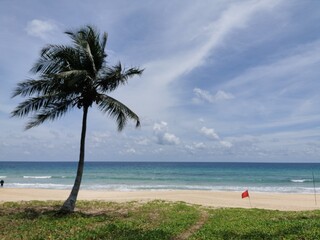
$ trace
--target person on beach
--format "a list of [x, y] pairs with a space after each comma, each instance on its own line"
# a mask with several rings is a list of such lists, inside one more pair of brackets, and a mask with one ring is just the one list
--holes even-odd
[[4, 180], [1, 180], [0, 182], [1, 186], [2, 188], [4, 184]]

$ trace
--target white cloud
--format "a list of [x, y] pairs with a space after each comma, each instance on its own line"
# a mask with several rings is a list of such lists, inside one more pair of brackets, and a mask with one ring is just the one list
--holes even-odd
[[205, 101], [210, 103], [214, 103], [220, 101], [233, 99], [235, 97], [230, 93], [228, 93], [224, 91], [220, 90], [215, 94], [211, 94], [211, 93], [205, 90], [203, 90], [199, 88], [194, 88], [194, 90], [193, 91], [196, 96], [197, 97], [193, 100], [196, 102]]
[[226, 141], [220, 141], [220, 144], [225, 147], [228, 148], [230, 148], [234, 145], [230, 142]]
[[154, 132], [160, 132], [167, 131], [167, 126], [168, 124], [166, 122], [162, 121], [159, 123], [155, 123], [153, 127]]
[[91, 140], [91, 142], [96, 143], [105, 143], [108, 138], [110, 138], [111, 135], [109, 133], [103, 132], [93, 132], [93, 133], [89, 135], [89, 140]]
[[198, 149], [203, 149], [207, 146], [202, 142], [197, 142], [199, 143], [194, 143], [194, 147]]
[[142, 145], [148, 145], [150, 141], [148, 140], [150, 139], [144, 138], [140, 139], [139, 138], [136, 142], [137, 144]]
[[201, 150], [206, 148], [206, 145], [202, 142], [195, 142], [190, 145], [185, 145], [185, 148], [189, 151], [194, 153], [196, 149], [197, 150]]
[[214, 99], [219, 100], [229, 100], [234, 98], [234, 96], [230, 93], [225, 92], [221, 90], [220, 90], [214, 95]]
[[131, 152], [132, 154], [136, 153], [136, 150], [134, 148], [130, 148], [125, 151], [130, 154]]
[[162, 121], [162, 122], [154, 124], [153, 131], [156, 138], [156, 142], [159, 144], [164, 145], [177, 145], [180, 143], [180, 139], [173, 134], [169, 133], [168, 134], [168, 130], [167, 123]]
[[195, 99], [197, 100], [199, 99], [204, 100], [210, 102], [212, 102], [213, 98], [213, 97], [208, 91], [202, 90], [198, 88], [194, 88], [194, 90], [193, 91], [197, 98]]
[[173, 134], [167, 133], [165, 133], [161, 139], [161, 141], [159, 141], [163, 144], [174, 145], [176, 145], [180, 143], [180, 139]]
[[27, 26], [25, 29], [28, 34], [35, 37], [38, 37], [45, 40], [49, 37], [50, 34], [58, 29], [57, 25], [55, 24], [51, 21], [45, 21], [37, 19], [31, 20], [33, 21], [28, 22]]
[[209, 139], [218, 140], [220, 139], [218, 135], [215, 131], [214, 129], [210, 128], [203, 127], [200, 129], [200, 133], [209, 138]]
[[204, 123], [206, 121], [202, 118], [200, 118], [197, 120], [201, 123]]
[[123, 155], [133, 155], [137, 154], [137, 152], [135, 148], [131, 147], [124, 149], [120, 149], [118, 152], [118, 154]]

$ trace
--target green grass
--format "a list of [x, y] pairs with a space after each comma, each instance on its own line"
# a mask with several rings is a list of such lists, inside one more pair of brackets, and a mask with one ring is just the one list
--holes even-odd
[[69, 215], [60, 215], [56, 213], [62, 202], [47, 202], [31, 201], [33, 202], [9, 203], [0, 204], [0, 239], [103, 239], [144, 239], [148, 240], [157, 239], [244, 239], [320, 239], [320, 211], [296, 212], [288, 212], [252, 209], [213, 209], [187, 204], [181, 202], [171, 203], [160, 201], [155, 201], [143, 204], [138, 202], [116, 203], [93, 201], [79, 201], [77, 205], [77, 211]]

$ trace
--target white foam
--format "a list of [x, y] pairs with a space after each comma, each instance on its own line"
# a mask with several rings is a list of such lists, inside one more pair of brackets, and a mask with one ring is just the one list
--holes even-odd
[[[115, 184], [108, 184], [104, 185], [82, 185], [82, 189], [95, 190], [105, 190], [128, 191], [137, 191], [148, 190], [152, 191], [171, 190], [196, 190], [219, 191], [235, 191], [240, 192], [246, 189], [249, 189], [249, 191], [260, 192], [266, 192], [289, 193], [313, 193], [314, 189], [312, 187], [308, 188], [304, 187], [267, 186], [260, 187], [256, 186], [251, 187], [249, 186], [243, 187], [245, 186], [213, 186], [191, 185], [137, 185]], [[320, 192], [320, 188], [316, 188], [316, 192]]]
[[31, 178], [32, 179], [49, 179], [53, 177], [51, 176], [23, 176], [23, 178], [27, 179]]
[[0, 179], [4, 179], [8, 177], [6, 176], [0, 176]]
[[48, 184], [30, 183], [8, 183], [7, 185], [8, 187], [17, 188], [35, 188], [40, 189], [38, 188], [45, 189], [69, 189], [73, 186], [72, 185], [58, 184]]
[[292, 179], [291, 182], [297, 183], [310, 182], [313, 180], [309, 179]]
[[[266, 192], [287, 193], [309, 193], [311, 194], [315, 191], [320, 192], [320, 188], [314, 189], [312, 186], [308, 187], [284, 186], [242, 186], [238, 185], [232, 186], [214, 185], [216, 186], [202, 185], [190, 185], [176, 184], [178, 185], [162, 184], [156, 185], [150, 184], [82, 184], [81, 189], [101, 191], [105, 190], [116, 191], [141, 191], [146, 190], [150, 191], [173, 190], [197, 190], [216, 191], [220, 191], [241, 192], [247, 189], [253, 192], [261, 192], [268, 193]], [[49, 183], [15, 183], [7, 183], [6, 186], [14, 188], [30, 188], [53, 189], [71, 189], [73, 184]]]

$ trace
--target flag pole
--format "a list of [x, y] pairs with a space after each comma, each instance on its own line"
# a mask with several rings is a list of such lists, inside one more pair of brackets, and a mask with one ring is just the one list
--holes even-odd
[[249, 199], [249, 203], [251, 208], [252, 208], [250, 196], [248, 190], [248, 189], [241, 194], [242, 199], [248, 197]]
[[313, 180], [314, 194], [315, 201], [315, 205], [317, 205], [317, 201], [316, 194], [315, 181], [314, 174], [312, 171]]
[[248, 196], [250, 207], [251, 209], [252, 207], [250, 195]]

